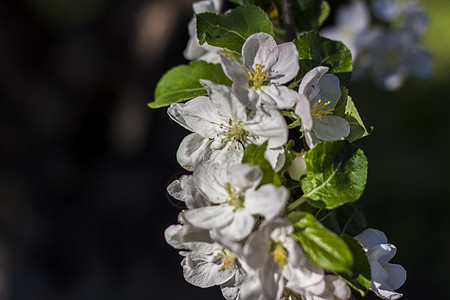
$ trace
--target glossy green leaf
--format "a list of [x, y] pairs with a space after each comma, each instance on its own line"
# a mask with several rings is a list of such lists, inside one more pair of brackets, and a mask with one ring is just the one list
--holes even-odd
[[353, 238], [347, 235], [342, 235], [341, 237], [346, 243], [350, 249], [354, 258], [353, 263], [351, 270], [351, 274], [345, 273], [338, 273], [351, 287], [360, 292], [363, 297], [369, 291], [371, 284], [371, 269], [365, 252], [361, 245]]
[[241, 54], [242, 45], [248, 37], [255, 33], [264, 32], [274, 36], [272, 23], [266, 13], [259, 7], [251, 5], [245, 5], [236, 8], [226, 15], [219, 15], [212, 13], [204, 13], [196, 15], [197, 21], [197, 34], [200, 44], [208, 43], [209, 45], [227, 49]]
[[301, 185], [305, 198], [313, 205], [320, 208], [332, 209], [341, 205], [358, 200], [362, 194], [366, 183], [367, 175], [367, 160], [362, 150], [351, 144], [347, 141], [340, 140], [338, 141], [332, 141], [320, 142], [305, 154], [305, 158], [307, 170], [307, 176], [302, 178]]
[[293, 212], [288, 215], [288, 219], [294, 224], [294, 232], [292, 236], [300, 245], [307, 256], [315, 265], [330, 271], [349, 273], [351, 272], [351, 267], [353, 264], [353, 257], [351, 251], [345, 242], [337, 235], [326, 228], [311, 215], [311, 214], [303, 212]]
[[321, 210], [319, 214], [317, 215], [317, 219], [328, 228], [337, 234], [347, 234], [353, 236], [355, 236], [362, 232], [367, 226], [366, 220], [363, 212], [360, 206], [352, 203], [350, 203], [339, 207], [333, 210]]
[[155, 94], [155, 100], [147, 105], [152, 108], [157, 108], [167, 106], [173, 103], [185, 101], [200, 96], [207, 95], [207, 91], [205, 89], [200, 83], [200, 79], [207, 79], [219, 84], [223, 84], [231, 86], [231, 82], [225, 75], [220, 64], [212, 64], [201, 61], [194, 61], [187, 65], [180, 65], [175, 67], [170, 70], [161, 78], [156, 87]]
[[267, 147], [267, 142], [260, 146], [253, 144], [250, 145], [245, 148], [242, 163], [246, 163], [252, 165], [259, 166], [263, 173], [263, 177], [260, 183], [260, 185], [271, 183], [277, 186], [281, 186], [281, 182], [279, 177], [275, 171], [274, 171], [269, 163], [266, 159], [264, 155], [265, 151]]
[[313, 68], [319, 66], [325, 66], [329, 67], [329, 72], [335, 75], [340, 79], [341, 85], [346, 85], [349, 81], [351, 77], [352, 67], [352, 60], [351, 53], [347, 47], [342, 42], [334, 41], [328, 39], [320, 36], [316, 31], [310, 31], [303, 34], [298, 38], [293, 41], [296, 46], [299, 53], [300, 67], [299, 73], [292, 84], [289, 86], [292, 88], [299, 85], [300, 82], [304, 75]]

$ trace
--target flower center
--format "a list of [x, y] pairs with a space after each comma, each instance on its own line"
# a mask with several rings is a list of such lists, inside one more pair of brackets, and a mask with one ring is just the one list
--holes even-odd
[[275, 263], [277, 264], [282, 268], [284, 267], [288, 260], [288, 255], [286, 250], [281, 242], [277, 241], [271, 244], [270, 253], [273, 257]]
[[228, 270], [234, 266], [235, 261], [237, 258], [237, 256], [233, 253], [231, 252], [227, 249], [223, 249], [223, 254], [221, 254], [222, 259], [222, 266], [219, 270], [219, 272], [222, 272]]
[[311, 111], [311, 117], [314, 119], [320, 119], [320, 120], [324, 119], [328, 119], [327, 114], [331, 113], [335, 109], [327, 109], [327, 107], [330, 103], [330, 101], [324, 102], [323, 104], [321, 99], [320, 99], [312, 106]]
[[264, 71], [265, 65], [257, 64], [255, 64], [253, 68], [252, 66], [249, 72], [248, 71], [249, 77], [249, 84], [250, 86], [256, 88], [254, 89], [258, 89], [267, 84], [268, 80], [269, 71]]
[[[244, 147], [246, 143], [245, 142], [246, 138], [249, 136], [249, 132], [245, 129], [245, 126], [241, 121], [235, 122], [230, 119], [228, 125], [222, 124], [221, 124], [219, 128], [224, 131], [222, 133], [223, 136], [220, 143], [224, 143], [224, 141], [233, 142], [238, 142]], [[220, 137], [219, 133], [216, 137]], [[235, 149], [237, 149], [237, 147], [235, 144]]]
[[227, 192], [229, 197], [227, 201], [227, 203], [231, 206], [235, 207], [234, 211], [244, 209], [245, 196], [241, 193], [240, 193], [233, 187], [231, 185], [228, 181], [226, 184], [225, 182], [225, 188]]

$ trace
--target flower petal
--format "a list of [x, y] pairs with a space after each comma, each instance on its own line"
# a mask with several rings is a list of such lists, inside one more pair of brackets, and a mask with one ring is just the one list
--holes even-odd
[[265, 112], [259, 110], [255, 112], [252, 119], [245, 123], [247, 131], [255, 138], [254, 143], [260, 145], [267, 141], [268, 141], [268, 148], [276, 148], [282, 146], [287, 142], [288, 136], [288, 128], [286, 122], [284, 118], [279, 111], [271, 109], [266, 109]]
[[216, 206], [211, 206], [188, 210], [184, 214], [185, 219], [188, 223], [200, 228], [206, 229], [210, 229], [219, 228], [225, 226], [229, 224], [233, 221], [234, 215], [233, 211], [233, 207], [226, 205], [218, 205]]
[[314, 121], [312, 130], [317, 137], [321, 140], [326, 141], [338, 140], [349, 135], [350, 131], [350, 126], [347, 120], [341, 117], [329, 115], [328, 114], [327, 119], [315, 119]]
[[300, 117], [302, 124], [302, 130], [306, 130], [308, 131], [312, 129], [313, 124], [313, 120], [311, 114], [311, 108], [310, 103], [307, 97], [303, 94], [299, 93], [298, 96], [298, 100], [295, 109], [295, 114]]
[[250, 68], [255, 64], [264, 64], [268, 55], [271, 51], [273, 49], [277, 47], [277, 44], [273, 37], [266, 33], [257, 33], [252, 35], [247, 39], [242, 48], [242, 54], [244, 62], [244, 65]]
[[387, 263], [385, 266], [388, 276], [386, 282], [389, 286], [393, 288], [394, 290], [399, 288], [405, 283], [407, 276], [406, 270], [400, 265], [398, 264], [393, 264]]
[[220, 56], [222, 68], [227, 77], [233, 81], [233, 83], [236, 83], [240, 85], [244, 85], [244, 86], [248, 85], [249, 77], [248, 71], [244, 67], [220, 54]]
[[225, 188], [224, 184], [228, 181], [227, 170], [226, 166], [224, 166], [218, 163], [206, 163], [198, 166], [195, 170], [193, 174], [193, 182], [196, 187], [213, 203], [222, 203], [228, 199], [228, 195]]
[[205, 160], [205, 157], [209, 157], [210, 148], [209, 148], [211, 141], [196, 133], [192, 133], [185, 137], [182, 141], [178, 149], [177, 154], [177, 160], [182, 167], [189, 171], [193, 171], [195, 167]]
[[262, 186], [257, 190], [248, 190], [245, 195], [245, 210], [249, 211], [252, 215], [260, 215], [265, 216], [266, 220], [270, 220], [277, 216], [284, 207], [289, 195], [288, 190], [283, 186], [277, 187], [272, 184], [267, 184]]
[[230, 240], [235, 241], [241, 240], [247, 237], [252, 231], [255, 221], [253, 216], [247, 212], [238, 210], [233, 213], [234, 218], [229, 224], [215, 230], [214, 232], [219, 235]]
[[318, 82], [319, 94], [312, 100], [314, 103], [320, 99], [325, 103], [330, 102], [327, 106], [327, 109], [334, 109], [334, 108], [339, 100], [341, 95], [340, 82], [337, 76], [330, 74], [324, 74]]
[[295, 45], [290, 42], [279, 45], [271, 51], [267, 57], [265, 64], [266, 68], [270, 69], [269, 80], [271, 83], [280, 84], [284, 84], [288, 82], [294, 78], [297, 74], [299, 70], [299, 55]]
[[329, 69], [328, 67], [320, 66], [314, 68], [305, 74], [300, 84], [298, 92], [306, 96], [309, 101], [310, 99], [310, 101], [316, 97], [319, 91], [318, 86], [319, 81], [322, 77]]
[[298, 94], [294, 91], [283, 85], [269, 84], [269, 85], [261, 87], [258, 91], [261, 98], [261, 103], [280, 110], [292, 108], [296, 104], [298, 100]]
[[369, 248], [371, 248], [379, 244], [386, 244], [388, 241], [386, 236], [382, 231], [370, 228], [365, 230], [361, 233], [359, 235], [355, 236], [355, 239], [362, 245], [366, 252]]
[[240, 191], [244, 191], [250, 188], [254, 188], [258, 185], [262, 178], [262, 172], [260, 168], [256, 166], [254, 166], [247, 164], [239, 164], [228, 168], [227, 173], [227, 177], [232, 186], [239, 189]]
[[283, 166], [284, 166], [285, 162], [285, 151], [283, 146], [279, 146], [281, 147], [274, 148], [270, 148], [266, 149], [264, 155], [266, 159], [274, 170], [276, 172], [280, 171]]

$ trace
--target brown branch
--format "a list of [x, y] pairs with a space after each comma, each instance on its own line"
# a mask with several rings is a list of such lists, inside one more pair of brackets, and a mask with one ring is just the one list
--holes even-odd
[[292, 0], [281, 0], [282, 10], [282, 17], [284, 24], [284, 25], [286, 32], [287, 40], [290, 41], [294, 40], [297, 36], [296, 35], [296, 31], [294, 21], [294, 17], [293, 15], [294, 9], [293, 5]]

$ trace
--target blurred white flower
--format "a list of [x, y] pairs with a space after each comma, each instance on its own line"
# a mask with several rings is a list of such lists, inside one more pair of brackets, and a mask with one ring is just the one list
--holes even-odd
[[366, 252], [369, 262], [371, 268], [372, 284], [370, 289], [381, 298], [391, 300], [400, 298], [404, 295], [398, 293], [394, 291], [402, 286], [406, 280], [406, 270], [401, 265], [388, 263], [396, 255], [396, 247], [388, 242], [386, 235], [381, 231], [374, 229], [367, 229], [355, 237], [355, 238], [362, 246]]

